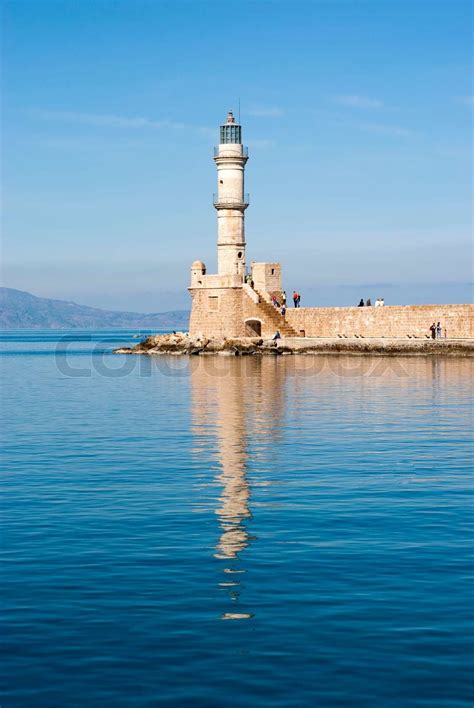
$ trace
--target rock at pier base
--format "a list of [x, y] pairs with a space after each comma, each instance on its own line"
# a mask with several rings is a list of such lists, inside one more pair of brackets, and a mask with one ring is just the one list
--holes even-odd
[[353, 340], [305, 338], [291, 338], [281, 339], [276, 342], [259, 338], [222, 339], [211, 339], [203, 337], [191, 337], [185, 333], [150, 336], [132, 348], [123, 347], [113, 351], [118, 354], [134, 354], [157, 355], [171, 354], [180, 355], [205, 355], [218, 354], [228, 356], [255, 355], [322, 354], [371, 355], [430, 355], [435, 354], [465, 356], [474, 356], [474, 340], [429, 340], [375, 339]]

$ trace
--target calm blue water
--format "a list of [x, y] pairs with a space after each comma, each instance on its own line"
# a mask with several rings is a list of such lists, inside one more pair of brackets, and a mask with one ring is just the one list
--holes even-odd
[[472, 422], [469, 393], [474, 367], [473, 360], [316, 357], [244, 358], [160, 358], [113, 356], [112, 347], [132, 342], [131, 333], [69, 333], [42, 332], [2, 334], [3, 472], [3, 708], [14, 706], [473, 706]]

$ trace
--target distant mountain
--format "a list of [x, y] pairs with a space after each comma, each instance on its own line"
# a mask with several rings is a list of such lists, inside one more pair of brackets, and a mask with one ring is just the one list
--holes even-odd
[[189, 321], [189, 312], [184, 310], [145, 314], [132, 312], [110, 311], [79, 305], [73, 302], [37, 297], [27, 292], [9, 288], [0, 288], [0, 329], [106, 329], [110, 328], [139, 329], [182, 329], [187, 330]]

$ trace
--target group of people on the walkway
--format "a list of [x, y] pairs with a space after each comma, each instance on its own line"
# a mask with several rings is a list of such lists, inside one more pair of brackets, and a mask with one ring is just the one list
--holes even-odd
[[[429, 329], [430, 329], [432, 339], [441, 339], [443, 335], [443, 330], [440, 322], [437, 323], [433, 322]], [[447, 336], [447, 331], [445, 327], [444, 332], [444, 338], [448, 337]]]
[[[287, 296], [286, 291], [282, 291], [280, 301], [275, 294], [271, 296], [271, 301], [275, 308], [280, 310], [283, 317], [285, 316], [287, 308]], [[300, 307], [301, 296], [297, 291], [293, 291], [293, 295], [292, 297], [295, 309]]]
[[275, 308], [280, 310], [280, 313], [284, 318], [286, 314], [286, 302], [287, 298], [286, 293], [284, 290], [281, 294], [281, 303], [276, 296], [277, 295], [272, 295], [271, 300], [271, 302]]
[[[363, 299], [361, 299], [358, 305], [358, 307], [362, 307], [366, 306], [368, 307], [372, 306], [372, 303], [370, 298], [368, 298], [365, 303]], [[377, 299], [374, 305], [376, 307], [384, 306], [385, 305], [384, 298], [377, 298]]]

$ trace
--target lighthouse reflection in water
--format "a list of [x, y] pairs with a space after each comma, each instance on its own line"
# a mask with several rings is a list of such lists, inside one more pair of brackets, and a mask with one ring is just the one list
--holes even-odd
[[194, 452], [198, 456], [209, 448], [216, 448], [216, 467], [214, 480], [219, 490], [215, 511], [218, 521], [218, 532], [213, 555], [222, 565], [218, 586], [229, 596], [229, 609], [221, 615], [222, 619], [242, 620], [252, 618], [253, 614], [245, 604], [246, 557], [251, 551], [251, 544], [259, 540], [251, 534], [252, 508], [252, 486], [269, 484], [268, 480], [260, 479], [251, 483], [248, 477], [248, 462], [251, 454], [253, 461], [253, 469], [258, 468], [258, 458], [262, 456], [259, 447], [266, 449], [265, 462], [268, 470], [268, 437], [279, 435], [278, 414], [283, 408], [281, 399], [283, 388], [275, 379], [282, 376], [278, 366], [259, 360], [198, 357], [193, 361], [192, 374]]

